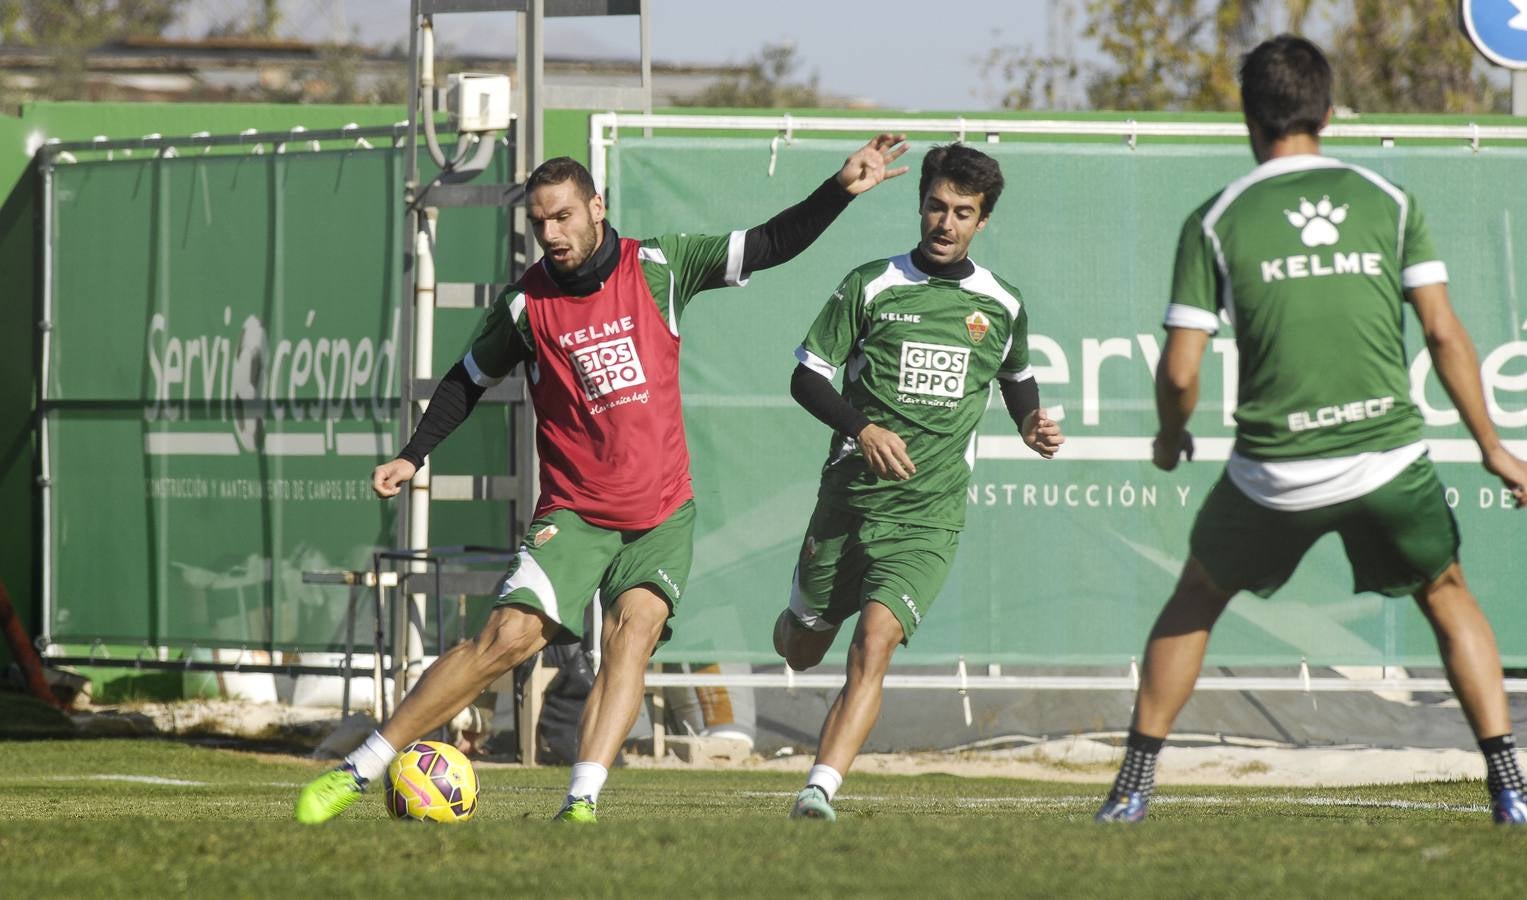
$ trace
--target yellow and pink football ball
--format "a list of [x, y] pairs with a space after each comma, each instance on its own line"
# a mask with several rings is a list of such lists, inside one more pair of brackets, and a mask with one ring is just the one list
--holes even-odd
[[421, 741], [408, 746], [394, 758], [386, 773], [384, 799], [387, 811], [394, 819], [446, 823], [466, 822], [475, 813], [478, 797], [478, 780], [470, 762], [455, 746], [433, 741]]

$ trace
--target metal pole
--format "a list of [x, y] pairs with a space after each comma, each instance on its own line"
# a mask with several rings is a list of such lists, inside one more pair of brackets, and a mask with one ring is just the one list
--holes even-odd
[[1512, 71], [1512, 116], [1527, 116], [1527, 69]]
[[544, 160], [544, 142], [543, 125], [544, 103], [544, 0], [529, 0], [529, 7], [525, 16], [525, 39], [527, 62], [525, 85], [526, 115], [524, 134], [526, 138], [527, 168], [532, 169]]
[[[411, 0], [409, 27], [409, 89], [407, 101], [408, 117], [404, 148], [404, 191], [405, 213], [403, 251], [405, 260], [400, 308], [400, 326], [396, 339], [398, 382], [400, 386], [397, 429], [399, 449], [409, 440], [413, 425], [413, 374], [414, 289], [417, 261], [414, 256], [416, 236], [420, 228], [420, 217], [413, 203], [419, 184], [418, 149], [420, 70], [420, 0]], [[393, 546], [405, 546], [409, 539], [409, 523], [412, 516], [410, 492], [405, 491], [396, 500], [399, 506], [394, 531]]]
[[[415, 234], [414, 271], [414, 318], [412, 362], [409, 377], [413, 379], [427, 379], [433, 376], [433, 333], [436, 283], [434, 261], [435, 230], [439, 211], [433, 207], [425, 207], [420, 229]], [[405, 616], [399, 616], [403, 628], [403, 661], [398, 663], [400, 692], [411, 689], [423, 672], [423, 633], [426, 605], [425, 594], [410, 593]], [[413, 550], [425, 550], [429, 547], [430, 479], [432, 467], [427, 459], [409, 484], [409, 529], [407, 547]], [[422, 419], [429, 406], [429, 398], [415, 398], [416, 419]], [[424, 564], [416, 562], [409, 565], [409, 571], [417, 573], [426, 571]]]
[[[652, 113], [652, 77], [650, 0], [640, 0], [639, 9], [640, 49], [641, 81], [644, 92], [644, 102], [642, 112], [649, 115]], [[644, 132], [644, 137], [650, 138], [653, 132], [648, 127]]]
[[54, 236], [53, 231], [54, 177], [53, 157], [45, 148], [39, 156], [42, 177], [41, 216], [41, 308], [38, 355], [40, 376], [37, 380], [36, 409], [38, 437], [38, 460], [37, 471], [41, 508], [39, 592], [41, 603], [41, 619], [37, 626], [37, 633], [46, 636], [53, 633], [52, 624], [55, 579], [53, 557], [53, 508], [51, 484], [51, 452], [47, 404], [50, 375], [54, 280], [53, 276]]

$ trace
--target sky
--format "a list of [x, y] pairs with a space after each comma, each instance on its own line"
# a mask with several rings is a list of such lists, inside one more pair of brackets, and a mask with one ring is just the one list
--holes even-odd
[[[894, 109], [981, 110], [996, 106], [997, 83], [983, 78], [982, 63], [993, 46], [1027, 44], [1044, 51], [1054, 5], [1048, 0], [884, 0], [867, 4], [825, 0], [651, 0], [654, 60], [676, 63], [741, 63], [769, 43], [793, 42], [802, 61], [802, 76], [818, 75], [822, 91]], [[281, 0], [283, 33], [316, 41], [347, 35], [367, 44], [386, 46], [407, 41], [409, 0]], [[547, 20], [547, 55], [558, 56], [637, 57], [640, 33], [636, 16]], [[436, 20], [437, 43], [455, 52], [513, 54], [516, 39], [513, 13], [441, 15]], [[178, 33], [199, 37], [208, 24], [259, 7], [250, 0], [190, 0]]]

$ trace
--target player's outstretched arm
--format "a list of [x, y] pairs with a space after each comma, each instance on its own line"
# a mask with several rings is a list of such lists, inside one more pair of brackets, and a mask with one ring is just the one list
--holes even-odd
[[1156, 373], [1156, 401], [1158, 416], [1158, 432], [1153, 442], [1153, 463], [1164, 471], [1172, 471], [1184, 457], [1191, 461], [1194, 451], [1192, 437], [1186, 428], [1198, 400], [1200, 366], [1210, 336], [1208, 332], [1187, 328], [1169, 327], [1167, 339]]
[[1480, 448], [1485, 468], [1498, 477], [1513, 494], [1518, 508], [1527, 505], [1527, 465], [1513, 455], [1502, 443], [1486, 408], [1479, 372], [1479, 360], [1472, 340], [1453, 310], [1445, 282], [1408, 289], [1405, 296], [1416, 310], [1436, 372], [1465, 425]]
[[803, 252], [831, 225], [854, 197], [885, 181], [905, 173], [909, 168], [890, 166], [908, 149], [902, 135], [881, 134], [848, 157], [840, 171], [827, 179], [804, 200], [782, 211], [764, 223], [749, 229], [744, 234], [741, 272], [747, 274], [781, 265]]

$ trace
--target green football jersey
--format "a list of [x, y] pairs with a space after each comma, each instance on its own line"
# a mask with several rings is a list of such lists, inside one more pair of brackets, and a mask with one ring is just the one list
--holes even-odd
[[1188, 217], [1179, 239], [1167, 325], [1216, 332], [1222, 313], [1234, 326], [1239, 357], [1236, 453], [1255, 460], [1290, 460], [1341, 457], [1402, 447], [1420, 440], [1422, 419], [1410, 397], [1403, 333], [1404, 290], [1447, 280], [1414, 197], [1373, 172], [1326, 157], [1303, 155], [1272, 159], [1225, 188]]
[[909, 254], [860, 266], [844, 279], [815, 321], [795, 356], [803, 364], [830, 379], [843, 367], [843, 396], [874, 423], [897, 433], [905, 442], [917, 474], [905, 481], [878, 479], [869, 468], [852, 435], [834, 434], [822, 475], [820, 498], [868, 517], [959, 530], [965, 522], [966, 490], [975, 458], [975, 430], [985, 410], [993, 377], [1018, 381], [1030, 378], [1026, 310], [1018, 291], [981, 266], [961, 281], [932, 277], [916, 269]]
[[[676, 336], [679, 332], [679, 320], [691, 300], [701, 291], [723, 286], [742, 286], [748, 282], [742, 268], [745, 231], [737, 231], [723, 235], [669, 234], [641, 241], [638, 252], [645, 280], [660, 313]], [[534, 351], [524, 293], [518, 283], [505, 288], [494, 301], [463, 362], [474, 382], [484, 387], [498, 383], [523, 361], [534, 365]]]

